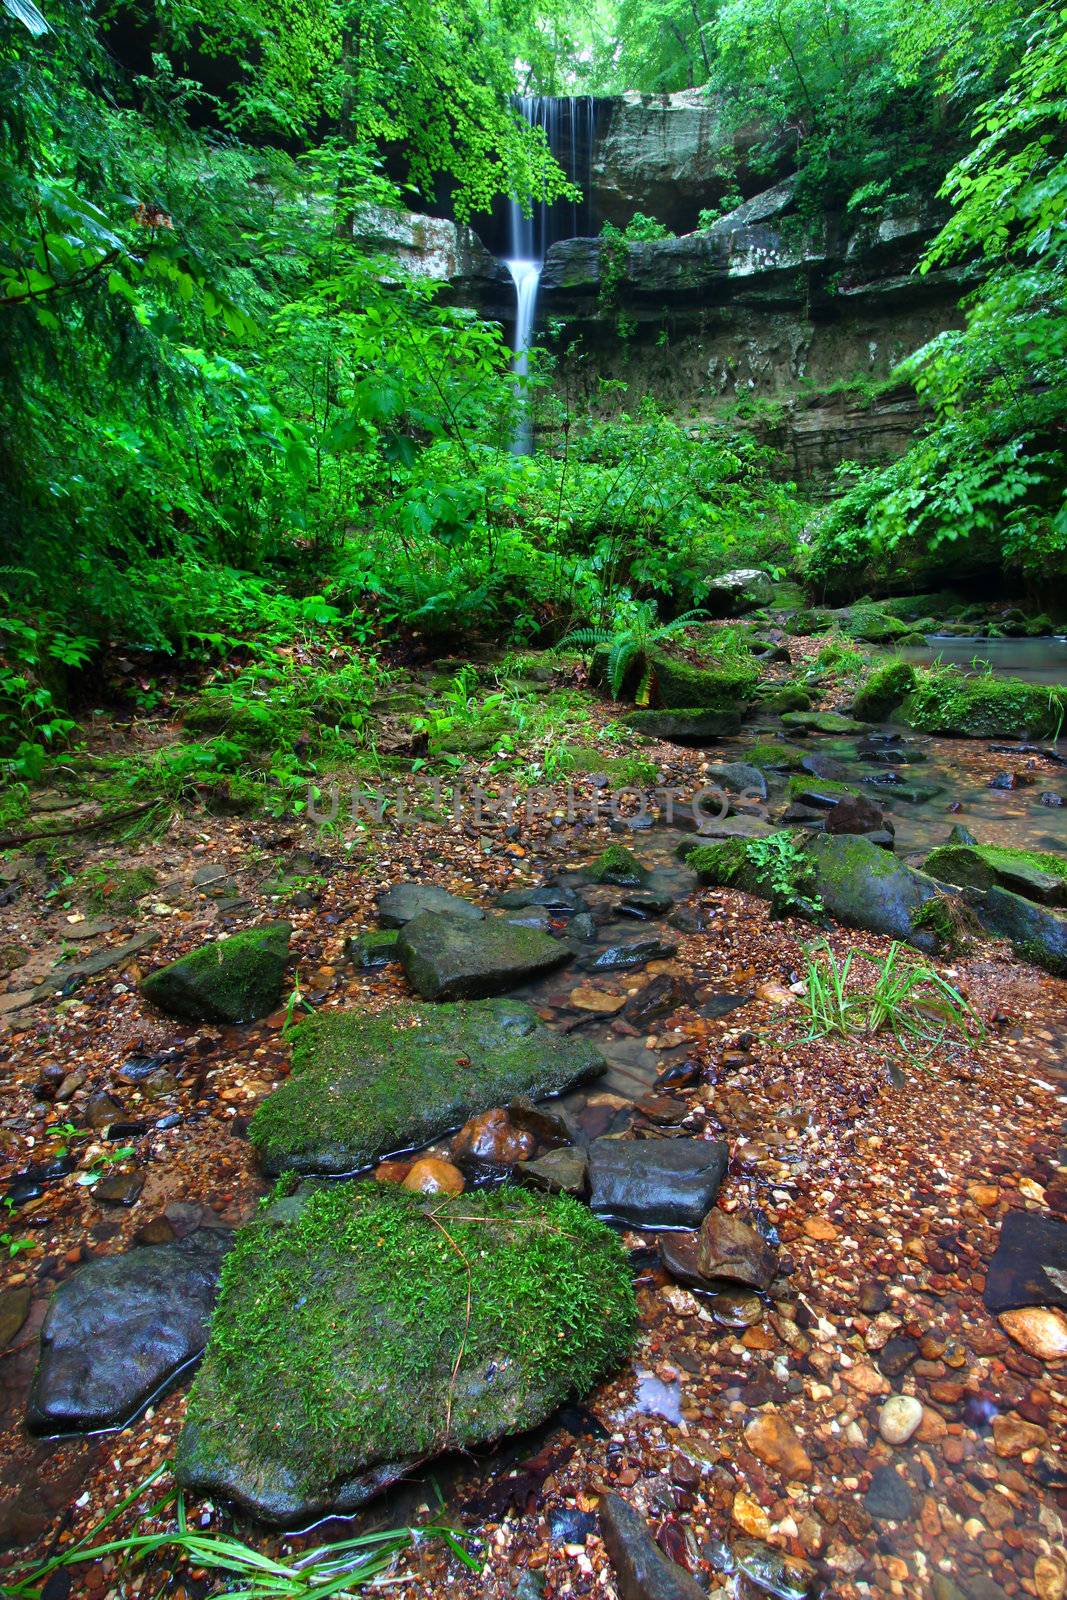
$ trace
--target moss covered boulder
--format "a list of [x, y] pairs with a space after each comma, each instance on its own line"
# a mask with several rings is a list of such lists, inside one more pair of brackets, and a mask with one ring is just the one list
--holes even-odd
[[850, 716], [831, 711], [797, 711], [784, 713], [781, 719], [784, 726], [793, 731], [804, 733], [811, 732], [835, 735], [847, 735], [866, 731], [865, 724]]
[[487, 917], [477, 922], [445, 912], [423, 912], [401, 928], [395, 951], [412, 986], [423, 998], [434, 1000], [470, 999], [501, 993], [562, 966], [573, 957], [570, 949], [536, 927], [525, 926], [506, 917]]
[[932, 851], [925, 859], [922, 869], [937, 879], [957, 886], [984, 889], [998, 886], [1037, 902], [1060, 906], [1067, 905], [1067, 857], [1045, 852], [1033, 852], [1008, 848], [961, 844], [948, 844]]
[[928, 950], [937, 948], [936, 933], [915, 919], [926, 902], [941, 896], [937, 883], [927, 875], [908, 866], [889, 851], [860, 836], [815, 836], [809, 839], [805, 850], [814, 868], [814, 890], [828, 912], [843, 925], [868, 929]]
[[980, 924], [989, 933], [1009, 940], [1016, 954], [1023, 959], [1057, 976], [1067, 976], [1067, 916], [1051, 908], [1041, 905], [1003, 888], [994, 886], [983, 897], [975, 909]]
[[858, 603], [839, 614], [839, 624], [844, 632], [855, 641], [877, 644], [900, 640], [912, 633], [913, 629], [881, 607], [873, 604]]
[[249, 1134], [267, 1173], [342, 1174], [362, 1170], [386, 1155], [418, 1147], [459, 1126], [475, 1114], [525, 1095], [535, 1099], [560, 1093], [605, 1071], [601, 1054], [581, 1035], [559, 1035], [543, 1025], [532, 1007], [513, 999], [430, 1006], [397, 1005], [374, 1017], [352, 1010], [322, 1011], [293, 1030], [292, 1076], [255, 1111]]
[[330, 1510], [350, 1512], [419, 1462], [447, 1449], [473, 1449], [541, 1423], [562, 1401], [581, 1395], [624, 1357], [632, 1342], [637, 1309], [622, 1243], [578, 1201], [508, 1189], [427, 1203], [425, 1197], [377, 1184], [330, 1185], [270, 1210], [242, 1231], [226, 1263], [207, 1354], [191, 1392], [176, 1461], [176, 1478], [186, 1490], [231, 1500], [259, 1519], [281, 1525], [301, 1524]]
[[915, 686], [902, 703], [901, 717], [910, 727], [922, 732], [970, 737], [1048, 737], [1058, 732], [1067, 713], [1067, 689], [1030, 684], [1021, 680], [983, 675], [968, 675], [953, 667], [941, 667], [917, 672]]
[[627, 715], [624, 720], [629, 728], [648, 737], [681, 744], [700, 744], [735, 734], [741, 729], [742, 713], [740, 707], [710, 710], [696, 706], [663, 710], [638, 710]]
[[614, 844], [609, 846], [584, 870], [584, 874], [591, 882], [633, 888], [640, 888], [648, 881], [649, 872], [625, 846]]
[[853, 712], [857, 717], [870, 722], [884, 722], [914, 688], [916, 677], [915, 670], [911, 663], [893, 659], [877, 667], [868, 675], [858, 692], [853, 703]]
[[650, 654], [656, 705], [664, 709], [687, 708], [728, 711], [747, 705], [752, 699], [759, 676], [759, 670], [755, 661], [747, 659], [721, 661], [709, 666], [701, 666], [657, 651]]
[[[937, 933], [919, 915], [927, 901], [942, 897], [937, 883], [924, 873], [911, 868], [870, 839], [855, 835], [836, 836], [812, 834], [803, 836], [802, 864], [797, 866], [791, 898], [800, 909], [814, 900], [838, 921], [848, 926], [869, 929], [929, 950], [937, 948]], [[707, 884], [732, 887], [774, 902], [776, 894], [781, 902], [781, 888], [775, 889], [775, 874], [743, 840], [730, 840], [693, 847], [685, 856], [686, 863]]]
[[139, 985], [142, 995], [163, 1011], [183, 1021], [234, 1024], [248, 1022], [269, 1014], [280, 1003], [292, 924], [280, 920], [208, 944], [147, 975]]
[[743, 760], [764, 771], [781, 772], [796, 772], [801, 770], [808, 753], [798, 746], [785, 741], [765, 740], [757, 743], [743, 753]]

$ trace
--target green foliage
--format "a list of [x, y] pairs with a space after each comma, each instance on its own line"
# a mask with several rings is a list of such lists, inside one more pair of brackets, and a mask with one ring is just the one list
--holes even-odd
[[857, 952], [851, 952], [840, 962], [827, 942], [815, 946], [807, 962], [805, 1001], [809, 1016], [809, 1041], [832, 1033], [847, 1038], [858, 1033], [872, 1037], [885, 1030], [905, 1049], [911, 1059], [922, 1059], [953, 1038], [973, 1046], [986, 1036], [985, 1025], [966, 999], [930, 966], [911, 957], [900, 943], [894, 942], [881, 960], [862, 953], [857, 958], [874, 968], [874, 982], [864, 988], [850, 983]]
[[620, 618], [614, 629], [580, 629], [566, 635], [560, 647], [606, 647], [604, 670], [609, 689], [615, 701], [622, 697], [628, 678], [635, 676], [634, 702], [640, 706], [649, 704], [655, 668], [652, 652], [656, 646], [684, 632], [697, 618], [707, 615], [701, 611], [690, 611], [666, 622], [659, 622], [654, 604], [648, 602], [636, 607], [628, 618]]
[[[927, 253], [924, 271], [979, 260], [983, 278], [965, 302], [966, 325], [938, 336], [899, 368], [937, 412], [935, 426], [900, 459], [878, 473], [865, 473], [831, 511], [817, 534], [809, 570], [812, 578], [832, 589], [885, 581], [905, 571], [915, 579], [958, 577], [962, 571], [1010, 569], [1037, 583], [1067, 574], [1067, 469], [1061, 427], [1067, 373], [1067, 161], [1062, 133], [1067, 116], [1067, 13], [1055, 3], [1037, 6], [1022, 32], [1020, 58], [1002, 91], [980, 109], [972, 148], [949, 173], [942, 191], [955, 210]], [[1004, 40], [1016, 37], [1002, 17]]]
[[824, 912], [821, 898], [810, 892], [815, 876], [813, 864], [795, 835], [782, 831], [745, 843], [745, 855], [757, 881], [770, 904], [772, 916], [781, 917], [798, 915], [815, 920]]
[[[44, 1561], [19, 1564], [0, 1583], [2, 1600], [39, 1600], [57, 1587], [56, 1574], [67, 1574], [86, 1563], [107, 1561], [136, 1567], [157, 1554], [172, 1553], [221, 1582], [236, 1585], [226, 1592], [256, 1600], [297, 1600], [312, 1595], [349, 1600], [380, 1581], [400, 1556], [422, 1541], [440, 1539], [459, 1560], [476, 1572], [480, 1566], [449, 1526], [432, 1524], [367, 1533], [313, 1547], [287, 1560], [271, 1556], [229, 1532], [207, 1533], [190, 1529], [182, 1490], [172, 1487], [136, 1513], [128, 1534], [100, 1537], [172, 1468], [165, 1459], [84, 1534]], [[175, 1526], [151, 1533], [136, 1532], [147, 1520], [158, 1518], [173, 1506]]]
[[861, 685], [854, 699], [852, 709], [854, 714], [864, 720], [885, 721], [915, 685], [915, 669], [910, 663], [899, 660], [890, 660], [880, 665], [870, 672]]

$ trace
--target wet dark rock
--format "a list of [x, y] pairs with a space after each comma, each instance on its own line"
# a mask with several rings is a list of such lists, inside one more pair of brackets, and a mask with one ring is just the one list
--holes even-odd
[[883, 1373], [890, 1378], [900, 1377], [919, 1356], [919, 1344], [913, 1339], [902, 1336], [891, 1337], [876, 1357], [877, 1364]]
[[1034, 1305], [1057, 1306], [1067, 1309], [1067, 1223], [1045, 1214], [1016, 1208], [1009, 1211], [1003, 1220], [996, 1250], [987, 1269], [983, 1298], [986, 1308], [992, 1313]]
[[266, 1015], [279, 1004], [292, 929], [288, 922], [280, 921], [244, 931], [205, 945], [146, 976], [139, 984], [142, 995], [166, 1013], [187, 1022], [244, 1023]]
[[561, 1507], [554, 1511], [549, 1518], [549, 1530], [550, 1542], [555, 1545], [573, 1544], [582, 1545], [589, 1536], [597, 1532], [598, 1520], [596, 1516], [570, 1507]]
[[597, 1215], [638, 1227], [697, 1227], [713, 1204], [727, 1167], [728, 1153], [726, 1143], [686, 1138], [635, 1140], [601, 1138], [589, 1145], [590, 1207]]
[[1039, 802], [1042, 806], [1050, 808], [1060, 808], [1065, 804], [1064, 799], [1058, 792], [1046, 791], [1039, 796]]
[[293, 1030], [293, 1074], [257, 1108], [249, 1132], [267, 1172], [352, 1174], [397, 1151], [421, 1147], [476, 1115], [525, 1095], [534, 1098], [558, 1094], [605, 1071], [605, 1062], [599, 1052], [579, 1034], [563, 1036], [543, 1025], [532, 1007], [514, 999], [422, 1007], [400, 1004], [372, 1017], [358, 1010], [320, 1011]]
[[889, 1297], [883, 1284], [876, 1280], [870, 1280], [861, 1285], [858, 1298], [859, 1309], [866, 1315], [875, 1315], [887, 1309], [889, 1302]]
[[979, 921], [986, 931], [1009, 940], [1017, 955], [1056, 975], [1067, 975], [1067, 916], [1031, 901], [1000, 887], [992, 887], [974, 908]]
[[536, 1149], [536, 1139], [531, 1133], [514, 1127], [504, 1109], [497, 1107], [478, 1114], [469, 1120], [455, 1137], [451, 1147], [452, 1160], [461, 1166], [468, 1163], [488, 1163], [498, 1167], [507, 1167], [528, 1159]]
[[539, 930], [514, 925], [500, 917], [476, 921], [446, 912], [424, 911], [403, 926], [396, 949], [409, 981], [422, 997], [434, 1000], [470, 999], [502, 993], [528, 980], [550, 972], [572, 959], [571, 949]]
[[85, 1110], [83, 1119], [86, 1126], [98, 1131], [108, 1128], [125, 1114], [122, 1105], [110, 1095], [102, 1092], [91, 1096]]
[[432, 884], [405, 882], [390, 887], [377, 898], [380, 925], [386, 929], [400, 928], [425, 912], [448, 912], [458, 918], [480, 921], [486, 916], [483, 909]]
[[825, 824], [827, 835], [861, 835], [890, 830], [886, 829], [885, 818], [880, 808], [865, 795], [846, 795], [830, 811]]
[[643, 1518], [619, 1496], [612, 1493], [602, 1498], [600, 1508], [600, 1529], [614, 1571], [620, 1600], [704, 1600], [704, 1588], [694, 1577], [666, 1556], [658, 1546]]
[[397, 959], [396, 944], [399, 936], [398, 930], [391, 928], [379, 928], [345, 940], [345, 954], [358, 971], [376, 970]]
[[598, 931], [596, 922], [589, 912], [581, 912], [573, 917], [568, 928], [568, 936], [574, 941], [580, 943], [591, 943], [596, 940]]
[[755, 996], [753, 992], [733, 994], [729, 993], [715, 994], [706, 997], [699, 1007], [700, 1014], [707, 1019], [716, 1020], [751, 1002]]
[[673, 897], [668, 894], [658, 894], [646, 891], [634, 891], [620, 899], [614, 909], [617, 914], [643, 921], [653, 919], [663, 915], [670, 910], [674, 903]]
[[698, 1240], [698, 1267], [705, 1280], [723, 1279], [765, 1291], [776, 1276], [778, 1253], [751, 1227], [735, 1214], [712, 1209], [701, 1224]]
[[506, 1108], [512, 1126], [532, 1134], [541, 1146], [546, 1148], [583, 1142], [580, 1128], [567, 1111], [558, 1103], [537, 1104], [528, 1097], [520, 1097], [510, 1102]]
[[5, 1348], [14, 1338], [23, 1326], [28, 1316], [32, 1299], [32, 1289], [28, 1283], [0, 1293], [0, 1349]]
[[574, 1145], [549, 1151], [533, 1160], [524, 1163], [517, 1175], [521, 1181], [534, 1188], [551, 1193], [561, 1192], [580, 1197], [586, 1193], [588, 1178], [588, 1159], [584, 1150]]
[[532, 907], [539, 907], [561, 916], [571, 916], [586, 910], [586, 903], [576, 891], [568, 887], [547, 885], [541, 887], [512, 889], [497, 895], [494, 904], [502, 909], [516, 910]]
[[1032, 776], [1012, 771], [1005, 771], [995, 775], [989, 782], [988, 786], [992, 789], [1010, 791], [1029, 784], [1033, 782]]
[[707, 787], [718, 787], [730, 794], [762, 800], [766, 800], [768, 793], [766, 777], [759, 767], [742, 761], [736, 761], [709, 766], [704, 782]]
[[870, 1515], [880, 1520], [905, 1521], [914, 1515], [914, 1499], [911, 1489], [891, 1465], [877, 1466], [872, 1473], [870, 1485], [864, 1497], [864, 1504]]
[[947, 842], [948, 846], [976, 846], [978, 841], [974, 834], [962, 824], [954, 824], [949, 834]]
[[653, 1021], [669, 1015], [681, 1007], [692, 1003], [694, 996], [694, 986], [689, 980], [664, 974], [654, 978], [627, 1001], [622, 1013], [625, 1020], [635, 1027], [642, 1028]]
[[657, 1241], [660, 1258], [665, 1268], [677, 1282], [689, 1287], [706, 1287], [706, 1282], [700, 1269], [699, 1258], [700, 1235], [698, 1230], [684, 1230], [661, 1233]]
[[686, 906], [679, 906], [667, 919], [669, 926], [675, 930], [685, 934], [691, 934], [703, 932], [707, 929], [707, 920], [705, 914], [698, 908]]
[[544, 934], [548, 934], [552, 927], [552, 917], [547, 911], [533, 907], [506, 911], [501, 914], [502, 920], [512, 926], [533, 929]]
[[799, 1558], [790, 1556], [759, 1541], [746, 1539], [735, 1541], [730, 1548], [736, 1570], [759, 1590], [780, 1600], [803, 1600], [816, 1590], [817, 1572], [811, 1564]]
[[117, 1074], [120, 1079], [130, 1084], [140, 1084], [161, 1068], [175, 1060], [173, 1051], [162, 1054], [150, 1056], [132, 1055], [119, 1068]]
[[822, 780], [847, 783], [852, 776], [851, 768], [843, 762], [822, 752], [803, 755], [801, 766], [803, 771]]
[[584, 971], [599, 972], [618, 970], [631, 970], [642, 966], [653, 960], [669, 959], [677, 953], [678, 945], [654, 937], [629, 942], [609, 945], [581, 957], [579, 963]]
[[103, 1178], [92, 1190], [93, 1197], [99, 1204], [131, 1207], [138, 1201], [145, 1184], [145, 1174], [140, 1171], [128, 1174], [114, 1173]]
[[34, 1432], [57, 1432], [98, 1428], [124, 1424], [174, 1374], [203, 1351], [208, 1319], [215, 1298], [222, 1260], [231, 1238], [216, 1230], [200, 1230], [175, 1243], [134, 1249], [88, 1262], [55, 1290], [41, 1330], [41, 1351], [31, 1390], [27, 1419]]
[[937, 941], [929, 931], [914, 927], [913, 916], [928, 901], [941, 893], [933, 879], [907, 865], [868, 840], [856, 836], [832, 837], [813, 837], [807, 851], [816, 871], [813, 889], [831, 915], [847, 926], [866, 928], [913, 944], [922, 949], [933, 949]]

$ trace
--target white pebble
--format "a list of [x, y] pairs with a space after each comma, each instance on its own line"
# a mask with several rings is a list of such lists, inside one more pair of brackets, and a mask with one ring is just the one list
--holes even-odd
[[903, 1395], [892, 1395], [879, 1410], [878, 1423], [879, 1432], [883, 1440], [892, 1445], [901, 1445], [907, 1442], [917, 1430], [923, 1420], [923, 1406], [916, 1398]]

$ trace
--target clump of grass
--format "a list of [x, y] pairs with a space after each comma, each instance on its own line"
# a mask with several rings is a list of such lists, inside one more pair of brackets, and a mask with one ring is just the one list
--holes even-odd
[[[351, 1600], [390, 1568], [398, 1556], [422, 1540], [441, 1539], [462, 1563], [477, 1572], [481, 1564], [467, 1551], [452, 1529], [442, 1525], [396, 1528], [321, 1545], [287, 1559], [269, 1556], [230, 1533], [209, 1534], [189, 1528], [183, 1492], [175, 1485], [135, 1517], [131, 1534], [100, 1540], [100, 1535], [142, 1497], [172, 1466], [165, 1460], [81, 1538], [41, 1564], [15, 1567], [0, 1584], [1, 1600], [38, 1600], [52, 1588], [50, 1581], [55, 1573], [108, 1558], [116, 1566], [114, 1576], [158, 1553], [169, 1552], [185, 1557], [191, 1566], [205, 1570], [224, 1585], [215, 1592], [217, 1600], [297, 1600], [308, 1595]], [[174, 1507], [174, 1526], [150, 1534], [135, 1531], [145, 1523]]]
[[928, 1055], [953, 1036], [972, 1046], [986, 1036], [985, 1026], [968, 1001], [930, 966], [909, 956], [901, 943], [895, 940], [882, 960], [862, 954], [858, 958], [875, 969], [875, 982], [868, 988], [850, 982], [857, 953], [851, 952], [840, 962], [825, 940], [811, 948], [805, 978], [805, 1003], [809, 1016], [808, 1041], [833, 1034], [845, 1037], [889, 1033], [917, 1059]]

